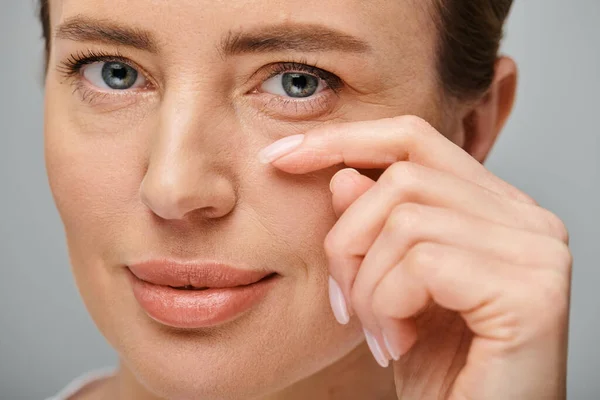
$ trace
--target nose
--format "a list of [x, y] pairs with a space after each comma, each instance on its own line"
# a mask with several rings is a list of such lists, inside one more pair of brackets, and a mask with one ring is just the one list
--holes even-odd
[[209, 218], [218, 218], [229, 214], [235, 206], [235, 195], [229, 183], [226, 179], [215, 176], [209, 176], [210, 172], [197, 170], [192, 173], [184, 173], [180, 165], [178, 171], [170, 168], [168, 163], [163, 163], [161, 168], [153, 166], [152, 170], [143, 179], [140, 190], [141, 201], [158, 216], [166, 220], [184, 219], [189, 213], [200, 214]]
[[164, 103], [159, 118], [158, 128], [152, 139], [147, 169], [140, 186], [140, 200], [159, 217], [169, 220], [184, 219], [189, 213], [198, 214], [208, 218], [217, 218], [225, 216], [233, 210], [237, 200], [237, 196], [230, 167], [234, 160], [230, 160], [233, 153], [224, 149], [227, 144], [217, 138], [229, 137], [222, 132], [223, 124], [211, 132], [210, 127], [202, 122], [209, 118], [202, 118], [190, 101], [185, 105], [180, 102], [169, 107]]

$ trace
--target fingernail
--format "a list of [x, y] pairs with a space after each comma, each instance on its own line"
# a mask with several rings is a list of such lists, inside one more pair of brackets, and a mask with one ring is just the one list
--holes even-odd
[[340, 287], [338, 283], [329, 275], [329, 297], [332, 310], [334, 315], [336, 319], [339, 323], [344, 325], [349, 322], [349, 314], [347, 308], [346, 302]]
[[389, 361], [384, 355], [380, 345], [375, 337], [365, 328], [363, 328], [364, 334], [368, 345], [375, 359], [381, 366], [385, 368], [389, 366]]
[[303, 142], [305, 134], [300, 134], [283, 138], [275, 142], [261, 150], [259, 154], [259, 159], [261, 163], [266, 164], [270, 163], [275, 160], [289, 153], [299, 146]]
[[344, 171], [349, 171], [360, 175], [360, 172], [355, 169], [351, 168], [345, 168], [335, 173], [332, 178], [331, 178], [329, 187], [332, 194], [334, 190], [334, 186], [340, 183], [345, 181], [347, 178], [347, 176]]
[[401, 355], [399, 350], [394, 347], [389, 340], [385, 332], [384, 331], [382, 335], [386, 347], [388, 352], [396, 362], [397, 361], [399, 360]]

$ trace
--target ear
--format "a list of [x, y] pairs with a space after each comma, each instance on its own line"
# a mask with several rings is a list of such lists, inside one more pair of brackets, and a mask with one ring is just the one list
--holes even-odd
[[491, 86], [484, 96], [476, 103], [467, 109], [461, 123], [462, 136], [464, 140], [462, 148], [470, 154], [481, 163], [484, 163], [492, 147], [512, 110], [515, 98], [517, 83], [517, 67], [514, 61], [507, 57], [500, 57], [495, 64], [495, 74]]

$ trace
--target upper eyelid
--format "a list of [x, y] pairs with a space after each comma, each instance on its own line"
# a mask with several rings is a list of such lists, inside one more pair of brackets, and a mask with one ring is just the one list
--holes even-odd
[[332, 74], [327, 71], [318, 67], [311, 65], [302, 63], [294, 62], [277, 62], [266, 65], [266, 67], [272, 68], [276, 72], [282, 73], [283, 72], [287, 72], [298, 71], [318, 74], [318, 72], [323, 72], [327, 74]]
[[[80, 68], [84, 65], [99, 62], [104, 62], [115, 61], [122, 62], [130, 66], [139, 70], [146, 75], [150, 75], [146, 69], [131, 59], [121, 54], [117, 51], [113, 54], [102, 51], [97, 51], [89, 49], [85, 51], [79, 51], [69, 55], [67, 59], [59, 62], [58, 68], [63, 69], [66, 67], [71, 68], [75, 63], [84, 64], [79, 66]], [[276, 76], [278, 73], [296, 70], [307, 73], [312, 73], [324, 79], [331, 78], [341, 80], [336, 74], [311, 64], [304, 60], [294, 61], [290, 60], [286, 61], [273, 62], [265, 65], [253, 73], [252, 77], [258, 73], [264, 68], [270, 68], [275, 71], [270, 76]], [[327, 75], [323, 77], [321, 75]]]

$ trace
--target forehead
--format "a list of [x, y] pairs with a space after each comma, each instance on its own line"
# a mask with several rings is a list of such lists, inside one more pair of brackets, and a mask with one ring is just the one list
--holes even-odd
[[221, 0], [50, 0], [51, 23], [53, 27], [70, 18], [84, 16], [107, 20], [122, 25], [147, 30], [165, 46], [175, 48], [182, 43], [184, 49], [190, 50], [190, 43], [196, 49], [207, 49], [229, 32], [250, 29], [256, 31], [262, 26], [288, 24], [304, 24], [321, 25], [362, 39], [380, 53], [389, 55], [400, 50], [406, 55], [415, 56], [427, 48], [433, 49], [436, 37], [429, 0]]

